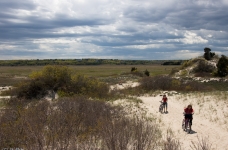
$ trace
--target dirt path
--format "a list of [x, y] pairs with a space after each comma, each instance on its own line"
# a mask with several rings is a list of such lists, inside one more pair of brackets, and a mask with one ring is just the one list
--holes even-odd
[[[183, 118], [183, 111], [184, 107], [188, 104], [188, 100], [180, 100], [182, 99], [176, 100], [176, 96], [168, 96], [168, 113], [166, 114], [162, 114], [158, 112], [158, 110], [160, 103], [159, 101], [163, 98], [160, 95], [153, 97], [139, 97], [143, 102], [146, 106], [149, 112], [155, 115], [160, 118], [164, 124], [164, 128], [165, 130], [169, 128], [170, 128], [174, 131], [175, 137], [177, 137], [181, 143], [184, 150], [188, 150], [193, 149], [189, 146], [194, 142], [197, 144], [199, 142], [198, 138], [201, 139], [203, 138], [212, 145], [213, 149], [218, 150], [228, 150], [228, 131], [220, 126], [215, 122], [211, 122], [203, 116], [202, 112], [201, 110], [201, 115], [197, 115], [197, 112], [199, 112], [198, 107], [194, 108], [194, 104], [193, 106], [195, 113], [193, 117], [193, 124], [192, 128], [193, 132], [190, 134], [187, 133], [182, 130], [181, 125]], [[204, 115], [208, 115], [210, 114], [206, 114]], [[208, 112], [203, 112], [206, 113]]]

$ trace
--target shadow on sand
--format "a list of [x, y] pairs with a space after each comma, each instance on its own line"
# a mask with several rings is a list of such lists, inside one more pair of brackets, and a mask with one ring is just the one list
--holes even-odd
[[167, 111], [165, 112], [162, 113], [164, 114], [168, 114], [170, 112]]
[[192, 129], [190, 133], [186, 132], [189, 134], [196, 134], [197, 132], [193, 130]]

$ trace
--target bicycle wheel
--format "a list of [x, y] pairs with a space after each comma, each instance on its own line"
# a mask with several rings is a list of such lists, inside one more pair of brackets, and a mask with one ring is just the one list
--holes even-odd
[[190, 119], [188, 119], [188, 129], [189, 127], [188, 133], [191, 133], [191, 126]]
[[163, 105], [160, 105], [159, 110], [160, 113], [162, 113], [163, 109]]
[[185, 130], [185, 119], [183, 119], [182, 124], [182, 129]]
[[190, 119], [187, 119], [186, 121], [186, 125], [185, 130], [187, 133], [191, 133], [191, 126]]
[[183, 120], [184, 124], [183, 122], [183, 130], [187, 132], [188, 130], [188, 126], [189, 128], [188, 123], [188, 119], [187, 118]]
[[184, 118], [182, 121], [182, 129], [184, 130], [185, 123], [184, 122]]

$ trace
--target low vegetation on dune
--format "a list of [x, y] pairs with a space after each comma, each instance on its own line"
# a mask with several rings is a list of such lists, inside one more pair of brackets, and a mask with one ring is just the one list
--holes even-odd
[[[161, 130], [155, 118], [151, 116], [146, 116], [142, 113], [139, 113], [140, 110], [128, 112], [119, 105], [113, 105], [109, 103], [105, 103], [104, 101], [90, 100], [84, 97], [72, 97], [70, 98], [60, 98], [59, 100], [52, 102], [45, 100], [34, 101], [26, 104], [22, 99], [14, 99], [8, 103], [9, 107], [2, 112], [0, 120], [0, 142], [1, 148], [8, 147], [20, 147], [26, 149], [79, 149], [77, 150], [99, 149], [103, 150], [110, 149], [110, 150], [123, 149], [141, 150], [148, 149], [158, 149], [167, 147], [168, 144], [177, 147], [181, 145], [176, 145], [176, 141], [169, 134], [167, 139], [162, 139]], [[128, 110], [131, 108], [136, 109], [132, 106], [128, 106]]]
[[217, 55], [215, 55], [212, 59], [208, 60], [203, 57], [194, 58], [192, 59], [184, 61], [180, 68], [175, 68], [175, 69], [171, 71], [170, 75], [178, 77], [209, 77], [207, 78], [216, 77], [226, 77], [228, 73], [228, 59], [227, 57], [223, 55], [220, 57]]
[[[227, 81], [225, 77], [228, 72], [228, 64], [224, 55], [220, 58], [209, 60], [202, 58], [186, 61], [182, 66], [171, 71], [169, 75], [151, 75], [154, 73], [147, 70], [139, 72], [135, 67], [127, 72], [115, 77], [102, 77], [98, 78], [86, 76], [76, 72], [66, 66], [54, 66], [48, 65], [37, 71], [32, 73], [27, 80], [17, 84], [10, 90], [2, 92], [2, 95], [10, 94], [11, 98], [0, 102], [0, 148], [13, 147], [18, 147], [26, 149], [76, 149], [81, 150], [85, 149], [116, 150], [122, 149], [141, 150], [152, 149], [175, 150], [181, 149], [181, 144], [173, 136], [171, 130], [167, 132], [166, 136], [162, 135], [165, 132], [160, 128], [159, 121], [151, 114], [147, 114], [140, 106], [141, 101], [136, 97], [145, 94], [152, 94], [158, 91], [175, 91], [183, 93], [192, 92], [205, 93], [213, 91], [220, 91], [227, 90]], [[133, 82], [137, 82], [139, 86], [131, 87], [133, 86], [125, 87], [120, 89], [116, 88], [110, 89], [110, 85], [123, 86], [129, 79]], [[120, 104], [116, 104], [114, 100], [122, 100], [127, 105]], [[211, 77], [223, 77], [222, 80], [210, 80]], [[208, 143], [204, 142], [201, 146], [209, 150]], [[51, 95], [52, 100], [45, 99], [46, 95]], [[197, 145], [192, 145], [197, 149], [204, 149]], [[55, 98], [56, 93], [59, 98]]]

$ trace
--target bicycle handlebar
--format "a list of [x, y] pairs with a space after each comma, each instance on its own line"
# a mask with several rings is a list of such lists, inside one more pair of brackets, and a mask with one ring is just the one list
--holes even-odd
[[[187, 113], [183, 112], [183, 116], [184, 115]], [[194, 115], [194, 113], [190, 114], [193, 115]]]

